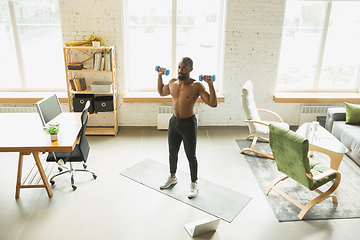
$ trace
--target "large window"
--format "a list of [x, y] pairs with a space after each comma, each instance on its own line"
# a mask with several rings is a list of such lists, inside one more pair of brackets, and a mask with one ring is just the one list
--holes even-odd
[[[220, 53], [221, 47], [221, 33], [223, 13], [223, 0], [157, 0], [153, 1], [143, 0], [124, 0], [125, 11], [126, 61], [126, 75], [128, 91], [155, 91], [157, 88], [157, 75], [155, 71], [155, 66], [159, 65], [168, 68], [171, 72], [169, 76], [164, 78], [165, 83], [172, 77], [177, 77], [177, 66], [180, 59], [186, 56], [192, 58], [194, 62], [194, 69], [190, 76], [196, 80], [200, 74], [212, 75], [213, 73], [219, 77], [221, 61]], [[215, 83], [215, 88], [219, 87], [218, 79]]]
[[58, 2], [57, 0], [25, 0], [3, 1], [0, 1], [0, 44], [1, 48], [0, 61], [0, 90], [28, 91], [51, 90], [64, 90], [66, 86], [63, 55], [62, 50], [62, 38]]
[[286, 6], [281, 48], [280, 62], [279, 66], [277, 84], [277, 90], [304, 91], [323, 91], [340, 92], [351, 91], [355, 92], [359, 90], [360, 64], [360, 1], [294, 1], [288, 0]]

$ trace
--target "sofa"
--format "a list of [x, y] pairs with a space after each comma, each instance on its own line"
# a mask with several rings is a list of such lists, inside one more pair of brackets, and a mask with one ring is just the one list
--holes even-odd
[[329, 108], [327, 112], [326, 120], [325, 124], [325, 128], [344, 144], [349, 150], [347, 154], [355, 162], [360, 166], [360, 124], [346, 124], [346, 112], [345, 108]]

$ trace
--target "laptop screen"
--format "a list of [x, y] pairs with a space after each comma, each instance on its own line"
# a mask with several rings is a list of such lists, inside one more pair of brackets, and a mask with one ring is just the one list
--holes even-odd
[[206, 218], [207, 219], [202, 219], [198, 221], [190, 223], [184, 225], [184, 227], [187, 231], [191, 237], [193, 237], [206, 233], [213, 231], [216, 231], [220, 221], [220, 218], [218, 218], [214, 220], [211, 221]]
[[44, 127], [49, 122], [63, 112], [59, 101], [56, 94], [53, 95], [40, 101], [36, 103], [36, 107], [39, 114]]

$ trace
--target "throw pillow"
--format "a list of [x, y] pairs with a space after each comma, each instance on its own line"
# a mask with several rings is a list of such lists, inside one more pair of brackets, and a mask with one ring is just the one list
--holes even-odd
[[349, 124], [360, 124], [360, 105], [358, 105], [347, 103], [345, 102], [346, 118], [346, 123]]

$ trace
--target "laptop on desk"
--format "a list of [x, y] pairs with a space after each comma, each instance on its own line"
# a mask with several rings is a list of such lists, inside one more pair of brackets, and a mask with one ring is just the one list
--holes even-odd
[[190, 223], [184, 225], [184, 227], [187, 231], [191, 237], [195, 237], [209, 232], [216, 231], [220, 221], [220, 218], [215, 219], [210, 221], [210, 220], [206, 218], [204, 219]]
[[47, 98], [45, 98], [41, 100], [35, 104], [44, 128], [48, 128], [49, 124], [54, 124], [58, 125], [60, 123], [56, 121], [58, 116], [63, 112], [58, 98], [56, 94], [53, 95]]

